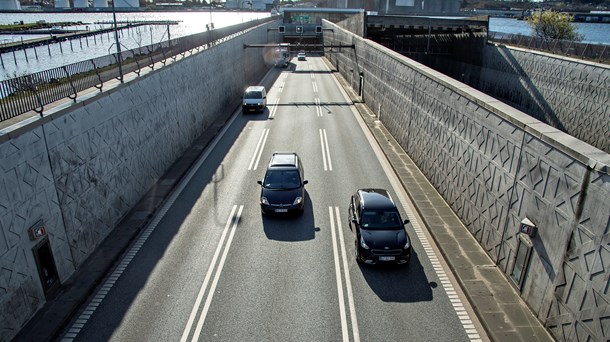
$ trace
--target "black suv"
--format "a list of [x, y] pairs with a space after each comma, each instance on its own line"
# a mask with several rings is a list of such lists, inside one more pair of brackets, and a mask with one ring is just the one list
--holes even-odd
[[304, 186], [309, 181], [303, 180], [304, 176], [303, 167], [300, 159], [296, 153], [292, 152], [276, 152], [272, 156], [263, 180], [257, 182], [262, 186], [260, 200], [261, 209], [264, 214], [273, 213], [285, 213], [302, 212], [304, 208], [305, 193]]
[[400, 264], [406, 264], [410, 260], [412, 247], [407, 233], [404, 226], [410, 220], [402, 220], [399, 212], [393, 200], [387, 190], [381, 189], [359, 189], [351, 198], [349, 206], [349, 225], [355, 237], [355, 253], [357, 261], [369, 264], [375, 264], [379, 262], [388, 262]]

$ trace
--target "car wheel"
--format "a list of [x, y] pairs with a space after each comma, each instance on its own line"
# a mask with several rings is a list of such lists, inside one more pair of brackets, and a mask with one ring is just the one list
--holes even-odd
[[362, 260], [359, 251], [358, 241], [356, 239], [354, 247], [355, 249], [355, 258], [358, 263], [362, 263]]

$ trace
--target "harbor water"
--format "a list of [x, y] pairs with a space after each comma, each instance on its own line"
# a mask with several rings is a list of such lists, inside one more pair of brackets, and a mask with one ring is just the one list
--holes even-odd
[[[116, 22], [169, 21], [178, 22], [174, 25], [145, 25], [119, 31], [119, 43], [122, 51], [133, 49], [185, 36], [207, 31], [207, 25], [213, 23], [215, 29], [270, 16], [267, 12], [201, 12], [178, 12], [116, 13]], [[114, 34], [110, 32], [93, 36], [36, 47], [2, 54], [2, 65], [0, 65], [0, 80], [8, 79], [58, 67], [68, 64], [111, 54], [117, 51]], [[111, 27], [113, 20], [113, 13], [84, 13], [0, 13], [0, 24], [12, 24], [16, 22], [33, 23], [42, 20], [48, 23], [71, 22], [82, 22], [82, 25], [73, 26], [65, 29], [73, 29], [94, 30]], [[24, 40], [50, 36], [48, 35], [0, 35], [0, 43], [20, 42]]]
[[[213, 23], [215, 29], [269, 16], [267, 12], [248, 12], [194, 11], [192, 12], [147, 12], [143, 13], [125, 12], [116, 13], [116, 22], [167, 21], [178, 22], [174, 25], [150, 25], [134, 27], [120, 31], [119, 38], [120, 46], [123, 51], [206, 31], [208, 24]], [[0, 80], [8, 79], [114, 53], [117, 49], [113, 32], [88, 37], [1, 54]], [[113, 20], [113, 13], [80, 13], [0, 13], [0, 24], [12, 24], [16, 22], [33, 23], [42, 20], [49, 23], [68, 22], [79, 22], [83, 23], [68, 29], [94, 30], [108, 28]], [[584, 42], [610, 45], [610, 24], [573, 23], [584, 38]], [[531, 31], [526, 21], [512, 19], [491, 17], [489, 25], [490, 31], [497, 32], [530, 35]], [[36, 38], [47, 37], [48, 35], [31, 35], [0, 35], [0, 44], [23, 41]]]

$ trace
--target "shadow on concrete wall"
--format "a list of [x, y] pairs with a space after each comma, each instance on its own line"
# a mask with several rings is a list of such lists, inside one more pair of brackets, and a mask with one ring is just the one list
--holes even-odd
[[[491, 56], [486, 58], [486, 62], [489, 66], [483, 65], [482, 73], [490, 72], [494, 74], [502, 75], [508, 73], [507, 77], [496, 77], [499, 83], [494, 82], [489, 86], [489, 81], [485, 84], [479, 84], [480, 90], [485, 92], [528, 114], [533, 117], [564, 132], [568, 133], [565, 126], [542, 93], [537, 88], [531, 78], [521, 66], [519, 62], [508, 48], [504, 47], [495, 47], [489, 46], [484, 50]], [[509, 76], [513, 81], [507, 90], [505, 81]], [[484, 78], [488, 80], [491, 78]]]
[[[489, 45], [474, 51], [462, 48], [456, 48], [452, 50], [451, 56], [429, 55], [406, 56], [464, 83], [501, 101], [551, 126], [569, 134], [565, 126], [545, 97], [539, 90], [509, 49], [505, 47], [497, 47]], [[473, 58], [473, 55], [479, 55], [481, 58]]]

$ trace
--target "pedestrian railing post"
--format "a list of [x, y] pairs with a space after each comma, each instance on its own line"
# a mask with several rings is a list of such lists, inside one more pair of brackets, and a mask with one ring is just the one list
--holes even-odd
[[[87, 61], [74, 63], [39, 73], [18, 77], [0, 82], [0, 104], [1, 110], [0, 121], [7, 120], [29, 111], [34, 111], [42, 116], [46, 104], [68, 97], [75, 102], [80, 91], [93, 87], [102, 91], [105, 82], [114, 78], [123, 82], [122, 52], [91, 59]], [[183, 57], [202, 51], [205, 44], [214, 42], [209, 32], [168, 40], [166, 49], [159, 43], [160, 54], [164, 65], [169, 56], [175, 62], [179, 55]], [[212, 30], [218, 43], [222, 37], [234, 37], [263, 22], [264, 21], [256, 21], [249, 24], [233, 25], [236, 27], [231, 27]], [[158, 56], [153, 44], [146, 46], [148, 60], [152, 69]], [[141, 72], [140, 62], [135, 54], [135, 50], [129, 50], [132, 54], [137, 68], [135, 72], [139, 76]], [[62, 50], [61, 40], [56, 39], [52, 41], [60, 44]], [[50, 44], [47, 44], [48, 52], [51, 56]], [[0, 56], [0, 62], [4, 67], [4, 61]], [[13, 57], [16, 51], [12, 49]], [[116, 73], [118, 67], [118, 77]]]

